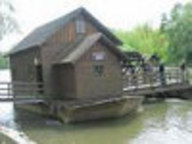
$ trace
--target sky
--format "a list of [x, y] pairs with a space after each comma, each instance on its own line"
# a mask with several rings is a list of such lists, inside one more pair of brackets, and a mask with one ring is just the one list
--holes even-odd
[[64, 15], [69, 12], [81, 6], [85, 7], [89, 11], [106, 26], [110, 28], [127, 30], [131, 30], [139, 24], [148, 23], [154, 27], [158, 27], [160, 23], [162, 13], [168, 13], [177, 2], [185, 3], [191, 0], [11, 0], [16, 11], [15, 11], [14, 15], [20, 27], [21, 32], [8, 35], [0, 42], [0, 51], [7, 51], [15, 45], [34, 29], [39, 26], [59, 17]]

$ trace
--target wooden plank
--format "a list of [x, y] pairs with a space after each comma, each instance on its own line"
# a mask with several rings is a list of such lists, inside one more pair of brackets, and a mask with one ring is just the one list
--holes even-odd
[[141, 94], [146, 95], [150, 95], [158, 93], [162, 93], [167, 92], [179, 90], [181, 91], [189, 89], [191, 89], [192, 87], [191, 85], [187, 84], [183, 85], [185, 84], [175, 84], [171, 85], [166, 85], [162, 87], [157, 87], [145, 88], [138, 90], [133, 90], [123, 91], [127, 94], [132, 95], [143, 95]]

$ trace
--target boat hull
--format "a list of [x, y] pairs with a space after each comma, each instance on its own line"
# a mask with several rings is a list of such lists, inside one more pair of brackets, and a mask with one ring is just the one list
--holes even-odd
[[111, 118], [120, 117], [133, 112], [137, 112], [137, 111], [142, 105], [142, 103], [144, 99], [144, 97], [138, 96], [123, 96], [121, 97], [116, 97], [107, 99], [89, 100], [81, 100], [66, 101], [62, 100], [58, 101], [52, 101], [48, 103], [39, 103], [35, 104], [23, 103], [17, 104], [16, 103], [15, 108], [20, 109], [22, 109], [40, 114], [46, 116], [51, 116], [56, 118], [59, 119], [65, 123], [80, 122], [92, 120], [96, 120], [103, 119]]
[[93, 103], [89, 103], [75, 104], [75, 103], [71, 105], [65, 106], [64, 109], [61, 105], [63, 104], [57, 104], [60, 108], [57, 112], [56, 116], [64, 122], [64, 123], [79, 122], [91, 120], [95, 120], [102, 119], [120, 117], [130, 113], [135, 112], [141, 107], [143, 99], [143, 97], [135, 97], [137, 96], [132, 97], [128, 96], [123, 96], [125, 97], [118, 98], [114, 98], [109, 100], [99, 101], [94, 101]]

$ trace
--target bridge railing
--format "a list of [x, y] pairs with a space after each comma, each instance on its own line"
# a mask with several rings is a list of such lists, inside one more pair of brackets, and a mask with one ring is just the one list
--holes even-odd
[[43, 85], [42, 83], [28, 82], [0, 82], [0, 99], [29, 99], [40, 98], [42, 96], [43, 92]]
[[171, 69], [170, 69], [166, 71], [163, 73], [158, 72], [158, 71], [142, 73], [128, 74], [124, 75], [123, 80], [123, 84], [124, 88], [128, 90], [131, 89], [140, 89], [148, 87], [159, 87], [174, 84], [187, 83], [188, 81], [188, 75], [187, 71], [183, 71], [178, 68], [173, 69], [175, 70]]

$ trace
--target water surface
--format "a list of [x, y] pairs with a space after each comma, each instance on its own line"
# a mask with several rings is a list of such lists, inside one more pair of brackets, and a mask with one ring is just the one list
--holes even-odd
[[192, 102], [183, 101], [179, 100], [168, 100], [165, 102], [145, 105], [145, 111], [139, 114], [125, 117], [118, 119], [116, 119], [101, 121], [77, 124], [65, 125], [55, 122], [50, 123], [50, 119], [35, 115], [28, 114], [24, 112], [20, 113], [21, 118], [18, 122], [29, 137], [35, 141], [41, 144], [64, 144], [62, 143], [71, 144], [191, 144], [192, 142]]

